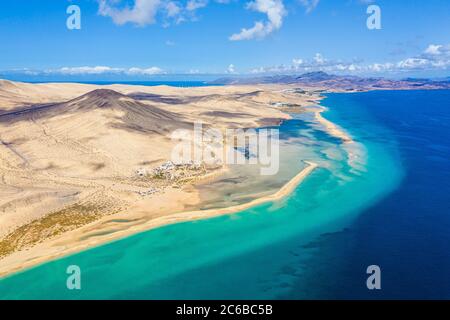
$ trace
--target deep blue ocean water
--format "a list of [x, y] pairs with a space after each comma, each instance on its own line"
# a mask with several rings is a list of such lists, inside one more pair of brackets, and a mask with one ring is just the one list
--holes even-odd
[[[404, 176], [399, 186], [385, 198], [359, 214], [358, 218], [344, 231], [322, 237], [316, 242], [317, 252], [310, 261], [309, 271], [305, 275], [311, 288], [317, 288], [311, 297], [347, 299], [345, 298], [428, 299], [450, 298], [450, 91], [394, 91], [331, 95], [326, 103], [333, 107], [330, 116], [335, 112], [338, 117], [345, 117], [355, 108], [362, 108], [378, 123], [389, 130], [391, 136], [379, 138], [396, 141]], [[369, 264], [378, 264], [382, 269], [382, 291], [368, 291], [362, 283], [366, 276], [361, 272]], [[297, 285], [289, 297], [294, 297], [304, 289]], [[332, 265], [336, 273], [328, 271]]]
[[[337, 140], [302, 118], [283, 124], [281, 130], [286, 139], [309, 134], [318, 142], [307, 145], [311, 159], [323, 165], [306, 179], [289, 198], [278, 203], [259, 206], [234, 215], [168, 226], [143, 233], [40, 266], [0, 281], [0, 299], [34, 298], [95, 299], [102, 298], [137, 299], [213, 299], [220, 298], [251, 299], [274, 298], [280, 299], [345, 298], [375, 299], [382, 298], [450, 298], [450, 91], [380, 91], [354, 94], [330, 94], [322, 103], [330, 109], [323, 115], [347, 130], [362, 147], [356, 151], [361, 162], [355, 167], [350, 165]], [[69, 291], [66, 287], [66, 267], [72, 264], [79, 265], [82, 271], [82, 291]], [[377, 292], [366, 288], [366, 267], [374, 264], [380, 266], [382, 289]]]

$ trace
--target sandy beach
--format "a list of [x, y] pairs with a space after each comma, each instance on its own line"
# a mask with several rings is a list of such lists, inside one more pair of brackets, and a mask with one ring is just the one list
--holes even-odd
[[315, 118], [320, 124], [324, 126], [329, 133], [331, 135], [340, 139], [345, 143], [352, 143], [353, 139], [343, 130], [330, 121], [326, 119], [321, 114], [327, 110], [323, 107], [321, 110], [314, 112]]
[[[3, 276], [69, 254], [140, 232], [168, 224], [235, 213], [265, 203], [278, 201], [286, 197], [310, 174], [317, 168], [317, 164], [305, 161], [306, 167], [276, 192], [239, 205], [209, 210], [185, 210], [199, 206], [201, 197], [195, 186], [197, 182], [219, 177], [226, 167], [176, 170], [172, 173], [183, 174], [174, 180], [155, 178], [140, 174], [150, 171], [170, 159], [173, 143], [168, 137], [173, 129], [188, 128], [193, 121], [201, 120], [204, 125], [221, 129], [230, 128], [252, 128], [276, 124], [291, 117], [285, 109], [276, 105], [294, 105], [296, 109], [314, 106], [321, 99], [319, 95], [299, 94], [278, 85], [177, 88], [164, 86], [150, 87], [122, 85], [100, 86], [72, 84], [43, 84], [35, 85], [8, 82], [0, 84], [0, 102], [9, 107], [0, 114], [0, 171], [1, 177], [0, 192], [2, 196], [0, 205], [0, 248], [3, 253], [0, 263], [0, 275]], [[348, 142], [351, 138], [317, 112], [316, 119], [329, 134]]]
[[114, 222], [110, 219], [103, 219], [94, 225], [86, 226], [82, 228], [38, 245], [30, 249], [13, 254], [3, 259], [0, 264], [0, 276], [2, 277], [45, 262], [94, 247], [109, 242], [144, 231], [171, 224], [215, 217], [224, 215], [237, 213], [253, 207], [267, 203], [279, 201], [287, 197], [301, 184], [303, 180], [315, 170], [319, 166], [311, 162], [306, 162], [307, 166], [279, 190], [274, 194], [265, 197], [259, 198], [245, 204], [219, 209], [184, 212], [162, 216], [144, 221], [140, 219], [138, 224], [134, 223], [127, 224], [125, 220], [119, 223], [121, 217], [117, 217]]

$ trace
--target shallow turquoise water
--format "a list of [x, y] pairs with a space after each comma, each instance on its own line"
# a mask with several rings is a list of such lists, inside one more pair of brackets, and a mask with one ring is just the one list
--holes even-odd
[[[291, 196], [280, 203], [262, 205], [234, 215], [200, 221], [177, 224], [149, 231], [40, 266], [0, 281], [0, 299], [36, 298], [91, 299], [109, 298], [130, 299], [209, 299], [230, 298], [237, 299], [288, 298], [307, 297], [311, 288], [302, 287], [304, 267], [316, 250], [312, 243], [322, 235], [340, 231], [349, 226], [358, 214], [384, 197], [400, 183], [403, 173], [399, 160], [397, 143], [394, 138], [390, 138], [390, 131], [378, 123], [366, 109], [351, 105], [351, 98], [342, 106], [338, 97], [332, 96], [323, 103], [331, 108], [324, 116], [345, 128], [363, 147], [352, 150], [360, 157], [355, 166], [350, 166], [340, 144], [304, 118], [286, 123], [281, 129], [288, 140], [305, 147], [304, 143], [295, 141], [304, 134], [315, 138], [319, 142], [306, 145], [315, 157], [306, 160], [318, 161], [323, 166], [306, 179]], [[79, 265], [82, 271], [82, 291], [70, 291], [66, 289], [66, 268], [70, 265]]]
[[[354, 220], [344, 229], [338, 232], [321, 235], [308, 245], [312, 250], [295, 282], [283, 297], [291, 298], [370, 299], [450, 299], [450, 116], [450, 90], [440, 90], [434, 91], [419, 90], [415, 91], [392, 91], [334, 95], [326, 102], [333, 106], [329, 115], [344, 120], [352, 128], [358, 129], [358, 135], [361, 139], [373, 141], [379, 146], [389, 146], [384, 150], [396, 155], [397, 162], [401, 163], [402, 179], [392, 192], [356, 215]], [[381, 266], [381, 290], [368, 290], [365, 283], [367, 278], [366, 267], [373, 264]], [[364, 119], [371, 119], [363, 124], [352, 116], [355, 110], [365, 114]], [[371, 124], [382, 124], [385, 129], [381, 131], [375, 130]], [[387, 180], [391, 178], [388, 172], [382, 176]], [[395, 148], [389, 148], [394, 142]]]

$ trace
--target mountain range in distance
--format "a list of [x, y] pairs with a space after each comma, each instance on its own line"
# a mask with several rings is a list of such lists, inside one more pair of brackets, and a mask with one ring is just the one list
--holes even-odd
[[320, 71], [316, 72], [311, 72], [300, 75], [276, 75], [253, 77], [248, 78], [240, 77], [226, 77], [210, 82], [210, 84], [235, 85], [248, 84], [271, 84], [298, 85], [306, 87], [310, 87], [321, 88], [332, 91], [356, 91], [379, 90], [395, 90], [434, 89], [450, 89], [450, 77], [441, 79], [411, 78], [407, 78], [399, 80], [395, 80], [383, 78], [350, 76], [333, 75]]

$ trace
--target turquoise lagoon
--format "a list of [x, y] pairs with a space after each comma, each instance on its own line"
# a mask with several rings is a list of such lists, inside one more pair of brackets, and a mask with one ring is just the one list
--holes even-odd
[[[198, 221], [175, 224], [148, 231], [29, 269], [0, 281], [0, 299], [259, 299], [333, 297], [329, 292], [338, 292], [339, 284], [328, 280], [340, 276], [336, 271], [344, 258], [325, 260], [330, 252], [321, 252], [321, 243], [329, 237], [348, 231], [364, 211], [380, 202], [399, 186], [404, 175], [398, 141], [392, 129], [384, 125], [365, 104], [356, 98], [366, 95], [362, 94], [331, 94], [321, 103], [330, 109], [322, 115], [347, 130], [356, 142], [351, 151], [358, 156], [356, 163], [350, 163], [344, 145], [313, 122], [311, 114], [298, 115], [280, 127], [283, 144], [280, 173], [293, 176], [303, 167], [302, 160], [311, 160], [321, 164], [291, 195], [281, 202], [261, 205], [236, 214]], [[82, 290], [71, 291], [66, 288], [66, 267], [77, 264], [82, 270]], [[365, 269], [361, 266], [357, 279], [361, 278], [360, 286], [365, 286]], [[340, 248], [323, 246], [332, 253]], [[310, 270], [323, 270], [320, 275]]]

